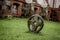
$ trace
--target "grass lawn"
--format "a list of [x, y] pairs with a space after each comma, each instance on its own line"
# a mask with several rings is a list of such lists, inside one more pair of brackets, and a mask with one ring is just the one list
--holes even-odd
[[10, 20], [8, 19], [0, 19], [0, 40], [60, 40], [60, 23], [58, 22], [46, 21], [45, 19], [44, 24], [45, 24], [41, 32], [40, 33], [36, 33], [28, 32], [27, 21], [29, 19], [25, 18], [14, 18]]

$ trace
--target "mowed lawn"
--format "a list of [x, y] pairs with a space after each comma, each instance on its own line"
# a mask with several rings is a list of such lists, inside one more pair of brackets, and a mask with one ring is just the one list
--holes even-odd
[[60, 23], [58, 22], [46, 21], [45, 19], [44, 23], [44, 26], [41, 32], [40, 33], [36, 33], [30, 32], [28, 31], [27, 22], [28, 18], [14, 18], [10, 20], [8, 19], [0, 19], [0, 40], [60, 40]]

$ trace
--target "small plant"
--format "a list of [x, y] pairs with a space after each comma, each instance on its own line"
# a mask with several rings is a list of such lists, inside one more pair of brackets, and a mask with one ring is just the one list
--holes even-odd
[[12, 15], [8, 15], [7, 17], [8, 19], [12, 19], [13, 16]]

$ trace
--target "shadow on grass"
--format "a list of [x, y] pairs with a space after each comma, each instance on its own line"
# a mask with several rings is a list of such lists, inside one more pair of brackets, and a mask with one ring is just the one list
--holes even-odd
[[43, 36], [46, 35], [41, 32], [37, 33], [28, 31], [24, 32], [27, 33], [35, 35]]

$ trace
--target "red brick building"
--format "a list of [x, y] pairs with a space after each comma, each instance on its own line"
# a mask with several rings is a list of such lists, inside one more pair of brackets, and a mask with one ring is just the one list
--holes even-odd
[[56, 2], [58, 1], [52, 0], [53, 1], [52, 4], [53, 4], [51, 8], [50, 5], [48, 1], [50, 0], [46, 0], [49, 5], [49, 8], [48, 9], [49, 13], [46, 17], [46, 19], [51, 20], [60, 21], [60, 8], [58, 6], [56, 9], [55, 5], [56, 7]]
[[[28, 15], [31, 13], [31, 3], [29, 4], [28, 3], [27, 4], [25, 0], [6, 0], [4, 1], [4, 0], [0, 0], [0, 17], [4, 17], [4, 16], [12, 15], [12, 16], [17, 16], [18, 17], [22, 16], [24, 14], [26, 16], [27, 13]], [[53, 5], [53, 7], [50, 7], [50, 4], [48, 8], [49, 11], [48, 12], [49, 12], [47, 16], [44, 17], [46, 18], [47, 20], [51, 20], [52, 19], [52, 20], [57, 20], [57, 21], [60, 21], [60, 7], [59, 8], [54, 8], [54, 5]], [[36, 2], [34, 3], [34, 8], [37, 8], [37, 10], [36, 13], [40, 14], [40, 7], [42, 6], [40, 4], [38, 4], [37, 0], [33, 0], [33, 2]], [[48, 0], [45, 1], [49, 4]], [[5, 9], [3, 8], [5, 6], [7, 7]], [[56, 13], [54, 14], [54, 12], [53, 11], [55, 11]], [[34, 13], [32, 13], [33, 15]], [[56, 14], [56, 16], [54, 16]], [[54, 4], [54, 1], [53, 1]], [[23, 10], [25, 10], [23, 11]], [[4, 9], [4, 10], [3, 10]], [[24, 12], [24, 13], [23, 13]]]
[[[0, 2], [0, 5], [3, 7], [3, 3], [6, 6], [6, 9], [4, 10], [6, 12], [2, 13], [4, 11], [1, 9], [0, 16], [8, 16], [8, 15], [12, 15], [12, 16], [18, 16], [18, 17], [21, 16], [23, 14], [23, 11], [22, 10], [23, 10], [23, 6], [27, 9], [28, 12], [30, 11], [31, 14], [31, 11], [30, 10], [31, 10], [31, 3], [30, 4], [26, 3], [26, 1], [25, 0], [6, 0], [6, 1], [2, 1], [2, 2]], [[36, 3], [34, 4], [34, 8], [37, 8], [37, 13], [39, 12], [40, 5], [39, 5], [36, 0], [33, 0]], [[25, 7], [24, 5], [28, 6], [28, 7]], [[9, 11], [11, 12], [9, 13]], [[8, 5], [7, 5], [8, 4]], [[1, 7], [0, 7], [1, 8]], [[29, 11], [28, 11], [29, 10]], [[26, 14], [26, 13], [25, 13]], [[1, 15], [2, 14], [2, 15]]]
[[25, 1], [21, 0], [11, 0], [11, 2], [12, 8], [11, 6], [12, 11], [12, 15], [15, 16], [21, 16], [22, 10], [22, 6]]
[[2, 14], [2, 7], [4, 3], [3, 0], [0, 0], [0, 18]]
[[[23, 0], [11, 0], [12, 7], [11, 8], [13, 11], [13, 7], [16, 7], [15, 12], [17, 13], [13, 13], [12, 11], [12, 15], [15, 16], [22, 16], [22, 14], [27, 14], [29, 15], [31, 12], [31, 3], [29, 4], [25, 2], [27, 1]], [[34, 7], [35, 8], [37, 8], [37, 14], [39, 11], [40, 5], [38, 4], [36, 0], [32, 0], [35, 2]], [[27, 12], [21, 11], [23, 10], [27, 10]], [[24, 12], [25, 13], [23, 13], [23, 12]], [[30, 12], [30, 13], [29, 14], [29, 12]]]

